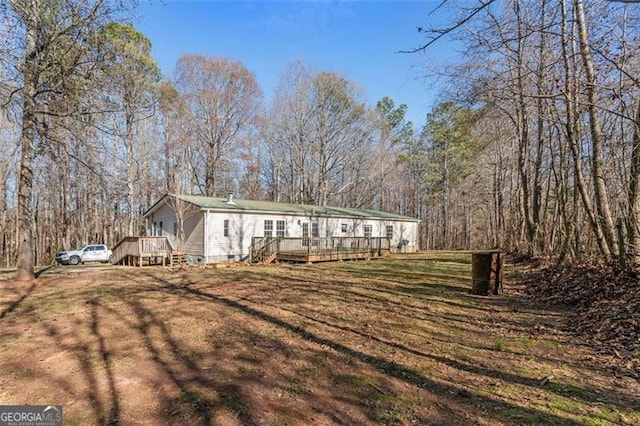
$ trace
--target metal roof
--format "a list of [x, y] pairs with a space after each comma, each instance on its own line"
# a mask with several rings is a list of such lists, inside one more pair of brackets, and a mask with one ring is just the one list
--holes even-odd
[[416, 218], [389, 213], [376, 210], [334, 207], [326, 207], [310, 205], [236, 199], [231, 202], [226, 198], [209, 197], [203, 196], [166, 194], [145, 212], [145, 216], [154, 211], [156, 206], [167, 197], [172, 196], [187, 202], [205, 210], [241, 211], [255, 213], [265, 212], [270, 213], [280, 213], [310, 217], [312, 216], [379, 219], [419, 222]]

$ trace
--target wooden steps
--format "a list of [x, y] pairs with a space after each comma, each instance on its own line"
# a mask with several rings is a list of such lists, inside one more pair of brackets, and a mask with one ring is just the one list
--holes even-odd
[[190, 264], [185, 254], [181, 252], [172, 252], [171, 254], [170, 261], [170, 265], [173, 266], [180, 266], [186, 265]]
[[279, 253], [275, 252], [265, 258], [262, 259], [262, 263], [266, 265], [272, 263], [277, 260], [278, 254]]

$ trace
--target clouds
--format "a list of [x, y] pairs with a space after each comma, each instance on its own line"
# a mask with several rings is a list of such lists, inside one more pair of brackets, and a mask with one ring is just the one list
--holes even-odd
[[289, 36], [293, 38], [312, 38], [329, 39], [345, 32], [356, 17], [356, 13], [350, 8], [348, 3], [331, 1], [298, 1], [294, 2], [281, 1], [273, 2], [255, 3], [256, 25], [260, 25], [265, 32]]

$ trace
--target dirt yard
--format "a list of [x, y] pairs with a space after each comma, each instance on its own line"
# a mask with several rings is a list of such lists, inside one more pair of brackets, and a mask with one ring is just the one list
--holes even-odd
[[433, 253], [357, 262], [174, 270], [160, 267], [59, 267], [48, 269], [33, 283], [15, 284], [11, 272], [0, 272], [0, 404], [63, 404], [64, 425], [112, 424], [322, 425], [326, 424], [519, 425], [583, 424], [587, 425], [640, 424], [640, 382], [609, 369], [609, 360], [571, 335], [571, 312], [536, 305], [511, 293], [496, 297], [471, 296], [469, 255]]

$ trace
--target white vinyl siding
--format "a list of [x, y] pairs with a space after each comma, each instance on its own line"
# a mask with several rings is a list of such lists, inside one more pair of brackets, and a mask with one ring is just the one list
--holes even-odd
[[173, 211], [169, 206], [166, 205], [156, 211], [152, 216], [148, 218], [148, 224], [147, 235], [154, 236], [167, 236], [171, 234], [171, 229], [162, 229], [163, 226], [169, 226], [174, 222], [175, 218]]
[[[269, 214], [208, 210], [205, 215], [203, 211], [192, 212], [184, 221], [185, 241], [182, 249], [184, 253], [199, 256], [205, 256], [205, 241], [206, 243], [206, 254], [205, 263], [224, 262], [232, 258], [239, 261], [247, 259], [252, 237], [265, 236], [268, 228], [267, 221], [271, 222], [272, 236], [279, 235], [283, 232], [286, 237], [303, 237], [303, 227], [307, 228], [307, 236], [336, 237], [365, 236], [365, 229], [371, 229], [371, 237], [387, 237], [388, 226], [392, 226], [393, 232], [391, 246], [394, 251], [401, 239], [409, 240], [409, 244], [402, 250], [408, 252], [416, 251], [418, 242], [418, 222], [367, 219], [365, 220], [341, 217], [319, 217], [310, 222], [309, 216], [278, 214]], [[175, 218], [170, 207], [166, 205], [161, 207], [148, 217], [149, 235], [154, 221], [159, 228], [159, 222], [172, 229], [163, 229], [163, 234], [169, 238], [173, 247], [177, 249], [177, 237], [173, 235]], [[228, 237], [224, 237], [225, 221], [228, 221]], [[347, 227], [347, 234], [342, 231], [345, 223]], [[205, 228], [208, 234], [204, 236]], [[204, 222], [206, 216], [206, 227]]]
[[[212, 208], [207, 210], [185, 201], [184, 243], [180, 244], [177, 239], [180, 233], [170, 197], [164, 198], [152, 207], [145, 217], [147, 229], [145, 234], [166, 236], [173, 248], [182, 250], [186, 254], [202, 257], [206, 263], [224, 261], [232, 259], [240, 261], [248, 258], [252, 237], [275, 236], [302, 237], [304, 228], [307, 237], [362, 237], [366, 235], [373, 237], [391, 237], [391, 249], [397, 251], [398, 243], [403, 239], [408, 241], [402, 252], [413, 252], [418, 249], [419, 221], [409, 218], [395, 218], [382, 214], [382, 218], [360, 217], [345, 211], [344, 214], [333, 211], [331, 215], [324, 216], [316, 210], [313, 215], [293, 209], [291, 213], [275, 211], [276, 203], [265, 203], [275, 210], [262, 212], [234, 206]], [[283, 204], [283, 209], [291, 209], [290, 205]]]
[[[282, 232], [282, 224], [278, 230], [278, 221], [284, 222], [284, 232], [286, 237], [319, 236], [324, 237], [346, 237], [342, 232], [342, 224], [347, 222], [349, 231], [347, 236], [364, 236], [365, 229], [371, 229], [371, 237], [385, 237], [389, 220], [383, 221], [368, 219], [366, 221], [341, 218], [319, 218], [310, 223], [308, 217], [228, 212], [210, 210], [207, 214], [207, 228], [209, 234], [207, 240], [207, 263], [230, 261], [232, 255], [236, 261], [242, 261], [248, 259], [252, 236], [260, 237], [265, 235], [265, 221], [272, 221], [272, 236], [276, 236]], [[394, 233], [391, 243], [392, 250], [396, 249], [400, 239], [407, 239], [410, 243], [402, 250], [408, 252], [417, 251], [418, 235], [418, 222], [396, 221], [392, 224]], [[229, 237], [224, 237], [221, 231], [224, 227], [224, 220], [229, 220]], [[304, 235], [305, 227], [308, 234]]]
[[204, 229], [203, 212], [199, 210], [193, 210], [188, 212], [183, 222], [185, 240], [181, 248], [178, 239], [179, 230], [175, 215], [172, 209], [169, 205], [165, 204], [153, 213], [148, 219], [149, 228], [147, 232], [150, 235], [154, 235], [154, 222], [155, 224], [155, 236], [166, 236], [173, 249], [182, 251], [186, 254], [197, 256], [204, 256]]
[[185, 239], [182, 250], [186, 254], [190, 254], [196, 256], [204, 256], [204, 225], [203, 212], [198, 212], [197, 214], [191, 215], [185, 219], [183, 223]]
[[393, 225], [386, 225], [386, 231], [385, 236], [388, 238], [393, 238], [394, 233], [393, 230]]

